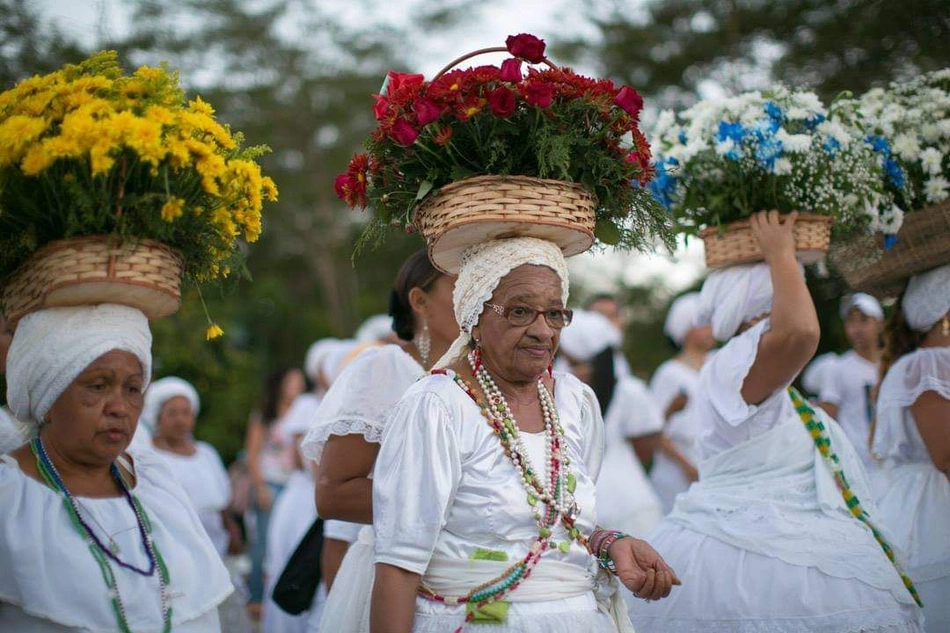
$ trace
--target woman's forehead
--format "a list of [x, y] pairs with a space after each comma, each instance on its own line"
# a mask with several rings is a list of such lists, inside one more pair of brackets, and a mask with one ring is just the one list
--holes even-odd
[[531, 265], [523, 265], [514, 269], [501, 279], [495, 291], [508, 297], [524, 295], [528, 297], [542, 295], [548, 296], [553, 292], [559, 296], [561, 292], [561, 281], [558, 275], [551, 269], [545, 266]]

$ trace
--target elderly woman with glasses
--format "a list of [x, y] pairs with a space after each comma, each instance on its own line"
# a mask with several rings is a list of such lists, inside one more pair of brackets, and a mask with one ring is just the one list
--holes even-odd
[[597, 526], [595, 507], [595, 482], [604, 452], [603, 422], [594, 393], [574, 377], [551, 370], [561, 331], [573, 317], [567, 308], [568, 278], [563, 254], [555, 244], [534, 238], [511, 238], [470, 246], [463, 254], [453, 297], [460, 335], [436, 366], [443, 369], [411, 386], [393, 412], [376, 462], [373, 501], [376, 573], [371, 610], [372, 632], [454, 631], [471, 622], [495, 622], [493, 630], [546, 633], [630, 631], [630, 626], [617, 579], [644, 599], [664, 598], [679, 579], [647, 543]]

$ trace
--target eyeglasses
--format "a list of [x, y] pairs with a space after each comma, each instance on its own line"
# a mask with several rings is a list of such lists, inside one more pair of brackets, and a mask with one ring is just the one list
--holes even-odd
[[514, 327], [527, 327], [535, 322], [539, 314], [543, 316], [548, 326], [555, 329], [560, 329], [570, 324], [573, 317], [573, 311], [569, 309], [557, 308], [551, 308], [539, 310], [522, 305], [515, 305], [510, 307], [487, 303], [485, 305], [501, 316], [506, 318], [509, 324]]

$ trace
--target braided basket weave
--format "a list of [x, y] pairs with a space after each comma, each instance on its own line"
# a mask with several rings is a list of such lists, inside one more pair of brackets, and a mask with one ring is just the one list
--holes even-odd
[[415, 212], [414, 224], [427, 241], [430, 260], [441, 271], [453, 274], [458, 272], [461, 252], [469, 246], [490, 240], [514, 237], [535, 237], [554, 242], [559, 245], [566, 257], [585, 251], [594, 243], [595, 201], [583, 187], [574, 183], [520, 176], [490, 176], [469, 177], [442, 187], [437, 193], [423, 201]]
[[127, 305], [140, 309], [150, 320], [174, 314], [180, 306], [181, 259], [177, 252], [165, 245], [149, 240], [142, 240], [135, 243], [123, 243], [114, 236], [90, 236], [58, 240], [47, 244], [37, 251], [11, 276], [3, 289], [3, 308], [7, 319], [13, 324], [29, 312], [45, 308], [112, 303]]
[[882, 236], [865, 236], [835, 246], [830, 254], [832, 262], [853, 289], [884, 298], [897, 296], [902, 292], [908, 278], [916, 274], [950, 263], [950, 199], [941, 203], [907, 214], [897, 234], [896, 243], [890, 248], [885, 248]]
[[[719, 268], [739, 264], [745, 264], [763, 261], [764, 257], [753, 234], [749, 220], [741, 220], [721, 227], [710, 227], [701, 231], [698, 235], [704, 240], [706, 265], [710, 268]], [[829, 247], [833, 217], [813, 214], [800, 214], [795, 222], [794, 231], [797, 258], [803, 263], [808, 264], [816, 262], [823, 258]]]

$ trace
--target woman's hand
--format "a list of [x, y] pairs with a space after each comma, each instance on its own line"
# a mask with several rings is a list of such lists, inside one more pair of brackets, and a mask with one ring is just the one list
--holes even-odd
[[625, 586], [638, 597], [648, 600], [657, 600], [668, 596], [673, 586], [677, 586], [682, 584], [676, 574], [656, 551], [645, 541], [631, 537], [624, 537], [609, 545], [607, 552], [616, 567], [616, 575]]
[[753, 214], [750, 218], [750, 224], [753, 235], [758, 243], [767, 263], [772, 264], [783, 259], [795, 259], [795, 249], [794, 226], [798, 216], [797, 212], [790, 213], [783, 224], [779, 212], [775, 210]]

